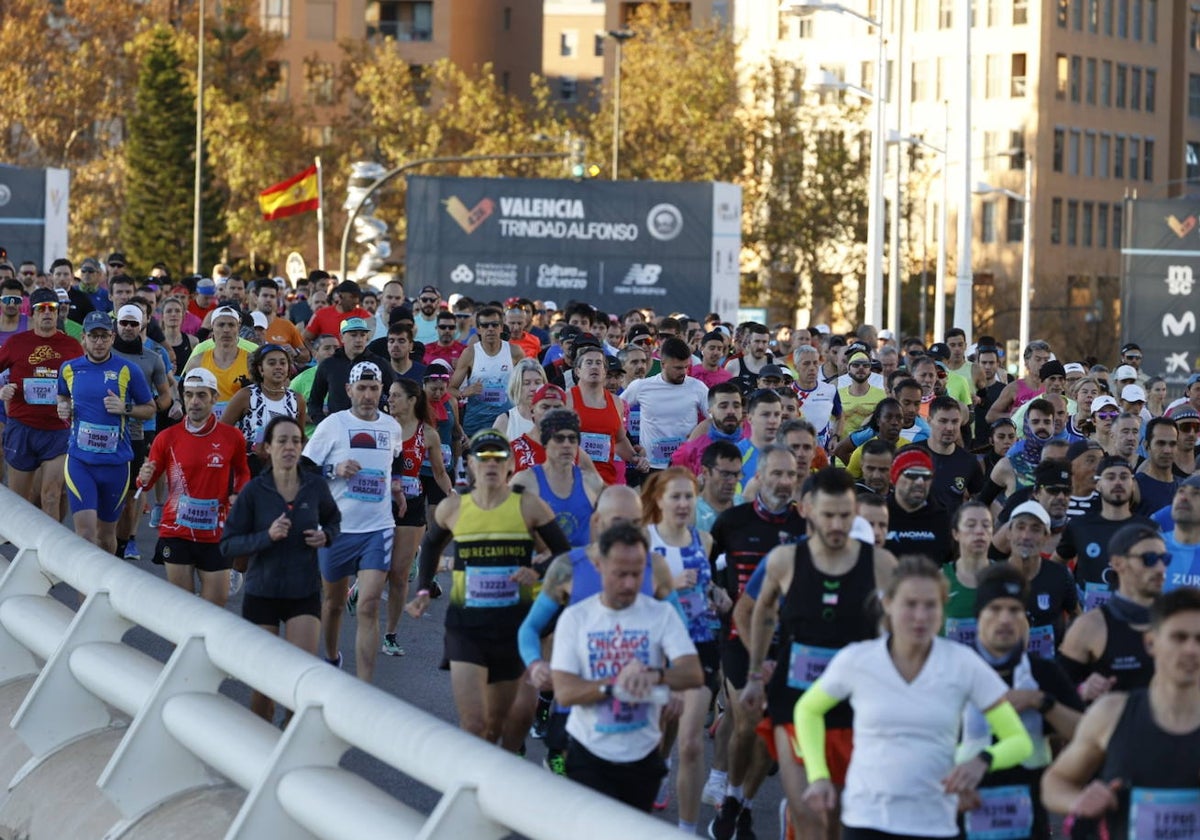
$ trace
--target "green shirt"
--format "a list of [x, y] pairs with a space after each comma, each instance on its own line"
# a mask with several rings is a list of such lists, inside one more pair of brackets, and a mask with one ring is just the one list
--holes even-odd
[[956, 564], [952, 562], [944, 565], [941, 570], [949, 583], [949, 595], [944, 610], [944, 622], [941, 635], [965, 643], [972, 643], [975, 639], [977, 623], [975, 612], [975, 588], [967, 587], [957, 577]]

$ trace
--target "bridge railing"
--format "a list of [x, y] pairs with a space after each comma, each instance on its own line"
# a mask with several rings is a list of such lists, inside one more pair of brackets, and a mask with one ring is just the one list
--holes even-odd
[[[10, 725], [34, 757], [8, 786], [11, 791], [23, 774], [77, 739], [123, 722], [114, 709], [131, 720], [96, 784], [128, 824], [184, 793], [233, 783], [247, 794], [225, 838], [419, 838], [431, 840], [500, 838], [514, 832], [529, 838], [676, 838], [675, 828], [556, 776], [461, 731], [430, 714], [326, 664], [273, 635], [91, 545], [0, 486], [0, 535], [19, 550], [0, 576], [0, 683], [35, 678]], [[354, 747], [442, 794], [432, 814], [423, 814], [338, 763]], [[227, 677], [240, 681], [296, 713], [282, 732], [218, 690]], [[176, 646], [165, 665], [124, 641], [132, 628], [142, 627]], [[75, 589], [85, 598], [76, 612], [48, 593], [60, 581]]]

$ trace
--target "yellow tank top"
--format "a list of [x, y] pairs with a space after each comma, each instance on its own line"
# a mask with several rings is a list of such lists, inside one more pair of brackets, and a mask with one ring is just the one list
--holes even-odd
[[469, 494], [461, 496], [457, 521], [454, 527], [455, 553], [447, 626], [484, 627], [506, 633], [519, 625], [533, 599], [533, 587], [517, 585], [510, 577], [519, 567], [531, 565], [533, 541], [521, 512], [521, 496], [511, 492], [495, 509], [485, 510], [477, 506]]
[[213, 373], [217, 381], [218, 387], [218, 394], [217, 398], [219, 403], [227, 403], [231, 398], [242, 386], [238, 380], [243, 377], [249, 382], [248, 359], [248, 354], [240, 348], [233, 363], [227, 368], [219, 368], [213, 357], [214, 350], [204, 351], [200, 358], [199, 366], [203, 367]]

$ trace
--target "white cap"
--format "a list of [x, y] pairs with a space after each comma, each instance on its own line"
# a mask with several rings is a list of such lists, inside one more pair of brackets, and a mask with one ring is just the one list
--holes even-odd
[[1129, 365], [1119, 365], [1112, 376], [1116, 381], [1129, 380], [1136, 380], [1138, 375], [1136, 369]]
[[1121, 400], [1132, 403], [1135, 402], [1146, 402], [1146, 392], [1140, 385], [1132, 384], [1124, 387], [1121, 392]]
[[253, 325], [257, 328], [267, 328], [269, 324], [266, 314], [260, 311], [254, 311], [252, 314]]
[[1086, 370], [1082, 364], [1077, 362], [1071, 362], [1064, 365], [1064, 370], [1066, 374], [1070, 374], [1077, 373], [1082, 375], [1086, 374]]
[[895, 336], [894, 332], [889, 329], [883, 329], [878, 332], [878, 338], [884, 340], [895, 340]]
[[1025, 515], [1029, 515], [1033, 516], [1043, 523], [1048, 530], [1051, 526], [1050, 516], [1042, 505], [1035, 501], [1031, 500], [1018, 505], [1012, 512], [1010, 516], [1010, 521], [1014, 521], [1018, 516]]
[[1090, 411], [1094, 413], [1107, 407], [1119, 409], [1119, 405], [1113, 397], [1108, 395], [1101, 395], [1093, 400]]
[[829, 335], [831, 331], [829, 326], [825, 324], [818, 324], [811, 328], [818, 333], [824, 335]]
[[549, 312], [558, 311], [557, 305], [554, 301], [548, 300], [543, 302], [543, 309]]
[[117, 319], [118, 323], [123, 320], [131, 320], [136, 321], [139, 325], [145, 322], [143, 310], [139, 306], [132, 304], [126, 304], [120, 308], [117, 314]]
[[240, 323], [241, 321], [241, 316], [237, 309], [230, 306], [223, 306], [216, 309], [213, 314], [211, 319], [211, 323], [215, 323], [219, 318], [227, 317], [232, 318]]
[[452, 293], [447, 299], [447, 307], [452, 308], [462, 299], [463, 295], [456, 293]]
[[855, 516], [849, 533], [849, 537], [871, 545], [874, 545], [874, 532], [870, 522], [861, 516]]
[[214, 373], [207, 369], [202, 367], [197, 367], [189, 371], [185, 376], [183, 382], [183, 387], [205, 387], [214, 391], [218, 391], [218, 384]]

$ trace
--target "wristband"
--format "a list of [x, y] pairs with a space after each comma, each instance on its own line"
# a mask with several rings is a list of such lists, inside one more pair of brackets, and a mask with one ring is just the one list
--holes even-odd
[[428, 597], [432, 594], [429, 589], [422, 589], [417, 591], [417, 597], [424, 596]]
[[763, 681], [763, 675], [761, 671], [747, 673], [747, 679], [751, 681], [755, 681], [759, 682]]
[[975, 756], [984, 760], [986, 770], [990, 772], [994, 761], [992, 751], [984, 749]]

